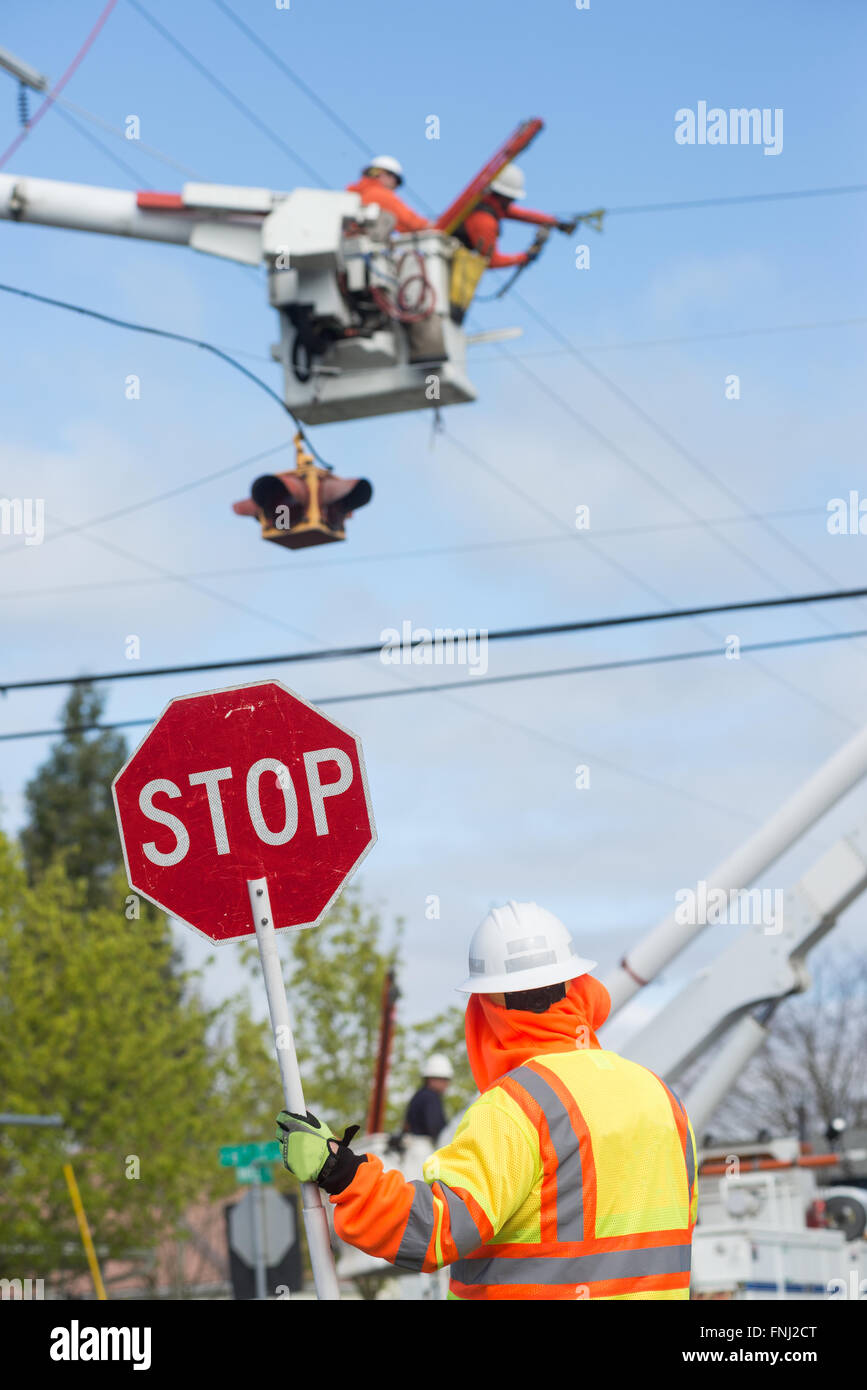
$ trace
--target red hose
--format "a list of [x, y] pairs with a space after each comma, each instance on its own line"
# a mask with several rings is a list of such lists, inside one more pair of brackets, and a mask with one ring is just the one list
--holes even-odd
[[[419, 251], [406, 251], [398, 263], [397, 272], [399, 277], [408, 257], [414, 257], [420, 267], [417, 273], [408, 277], [399, 285], [396, 297], [392, 299], [385, 290], [377, 286], [371, 287], [371, 293], [375, 303], [389, 318], [405, 324], [419, 322], [430, 317], [435, 305], [435, 292], [433, 286], [427, 277], [424, 257]], [[413, 308], [408, 302], [408, 288], [420, 281], [421, 287], [417, 305]]]

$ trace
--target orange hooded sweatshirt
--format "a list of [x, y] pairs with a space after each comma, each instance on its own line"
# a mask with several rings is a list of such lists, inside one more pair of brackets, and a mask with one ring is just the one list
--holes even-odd
[[592, 975], [585, 974], [568, 983], [566, 997], [542, 1014], [519, 1010], [510, 1010], [495, 1004], [489, 996], [475, 994], [470, 996], [465, 1018], [465, 1034], [469, 1062], [475, 1081], [481, 1093], [503, 1076], [530, 1059], [547, 1053], [572, 1052], [577, 1048], [602, 1049], [594, 1031], [604, 1023], [610, 1010], [610, 997], [604, 985]]

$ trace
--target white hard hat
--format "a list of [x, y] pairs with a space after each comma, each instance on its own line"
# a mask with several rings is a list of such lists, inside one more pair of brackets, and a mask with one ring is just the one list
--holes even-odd
[[510, 163], [503, 168], [489, 186], [490, 190], [512, 200], [522, 200], [526, 198], [524, 174], [517, 165]]
[[598, 962], [576, 955], [570, 934], [564, 924], [550, 912], [534, 903], [518, 903], [510, 900], [505, 906], [492, 909], [474, 932], [469, 949], [469, 978], [457, 989], [466, 993], [507, 993], [534, 989], [571, 980], [592, 970]]
[[426, 1060], [421, 1074], [426, 1078], [452, 1080], [454, 1075], [452, 1066], [449, 1060], [444, 1054], [434, 1053]]
[[367, 170], [374, 169], [380, 169], [395, 175], [399, 185], [403, 183], [403, 170], [401, 165], [398, 160], [393, 157], [387, 155], [383, 155], [371, 160], [367, 166]]

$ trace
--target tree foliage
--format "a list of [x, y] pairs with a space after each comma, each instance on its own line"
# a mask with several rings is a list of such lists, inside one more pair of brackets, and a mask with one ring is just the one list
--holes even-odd
[[63, 726], [66, 731], [25, 789], [27, 823], [19, 837], [30, 882], [37, 882], [56, 857], [64, 857], [71, 877], [86, 879], [92, 901], [105, 899], [112, 876], [123, 862], [111, 792], [111, 782], [126, 758], [126, 740], [115, 731], [81, 732], [81, 727], [98, 721], [103, 712], [105, 696], [88, 683], [73, 687], [63, 711]]
[[762, 1051], [748, 1064], [736, 1086], [711, 1119], [708, 1129], [715, 1135], [754, 1136], [761, 1128], [775, 1134], [822, 1134], [832, 1119], [842, 1116], [853, 1129], [867, 1127], [867, 1070], [863, 1061], [867, 1052], [867, 960], [838, 953], [825, 955], [813, 969], [813, 982], [808, 992], [786, 1000], [773, 1015], [769, 1037]]
[[215, 1188], [222, 1176], [216, 1164], [216, 1138], [232, 1100], [222, 1083], [223, 1053], [209, 1042], [218, 1014], [202, 1004], [194, 978], [177, 973], [167, 919], [156, 913], [129, 922], [123, 913], [124, 884], [114, 881], [115, 906], [88, 903], [86, 885], [71, 879], [58, 859], [34, 888], [29, 887], [17, 856], [5, 837], [0, 837], [0, 1015], [4, 1040], [0, 1056], [0, 1089], [7, 1111], [63, 1116], [63, 1130], [11, 1127], [0, 1129], [0, 1226], [6, 1274], [64, 1280], [84, 1265], [80, 1242], [62, 1170], [65, 1160], [72, 1160], [97, 1244], [104, 1258], [129, 1259], [152, 1245], [156, 1234], [170, 1231], [189, 1203]]

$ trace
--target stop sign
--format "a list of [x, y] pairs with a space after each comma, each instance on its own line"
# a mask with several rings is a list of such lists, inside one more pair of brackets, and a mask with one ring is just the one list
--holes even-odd
[[254, 933], [247, 881], [267, 878], [275, 929], [315, 926], [376, 840], [360, 741], [354, 735], [275, 680], [173, 699], [116, 777], [112, 787], [129, 883], [135, 891], [217, 943]]

